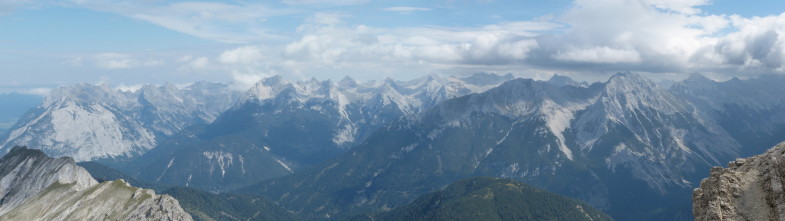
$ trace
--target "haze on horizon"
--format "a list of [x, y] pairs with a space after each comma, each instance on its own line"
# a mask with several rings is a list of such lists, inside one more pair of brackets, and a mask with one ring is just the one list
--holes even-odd
[[265, 76], [279, 75], [295, 80], [311, 78], [338, 80], [348, 75], [364, 81], [385, 78], [410, 79], [429, 74], [512, 73], [517, 76], [544, 79], [554, 74], [562, 74], [581, 80], [605, 80], [609, 74], [625, 71], [641, 73], [651, 78], [678, 80], [696, 72], [721, 80], [734, 76], [745, 77], [785, 73], [785, 2], [776, 0], [749, 2], [726, 0], [569, 0], [542, 1], [462, 0], [395, 1], [354, 0], [210, 1], [176, 1], [74, 0], [58, 1], [0, 0], [0, 93], [14, 92], [42, 94], [52, 87], [83, 82], [108, 84], [120, 87], [148, 83], [209, 81], [230, 82], [241, 86], [250, 84]]

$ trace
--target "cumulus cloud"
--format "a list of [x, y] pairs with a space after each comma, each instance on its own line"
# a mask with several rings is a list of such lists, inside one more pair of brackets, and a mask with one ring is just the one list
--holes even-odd
[[730, 23], [725, 16], [697, 14], [696, 7], [707, 3], [703, 1], [624, 0], [576, 0], [573, 7], [564, 14], [553, 18], [570, 25], [564, 32], [553, 34], [543, 34], [535, 38], [541, 47], [532, 54], [525, 64], [546, 69], [556, 69], [579, 72], [588, 68], [605, 72], [628, 71], [651, 72], [689, 72], [700, 71], [693, 59], [694, 53], [716, 43], [721, 30], [726, 29]]
[[785, 65], [785, 13], [775, 16], [747, 18], [743, 18], [739, 16], [733, 16], [730, 18], [734, 27], [738, 28], [738, 31], [729, 34], [719, 39], [717, 43], [701, 51], [694, 57], [701, 58], [716, 58], [714, 59], [704, 59], [715, 62], [714, 65], [722, 65], [728, 68], [732, 68], [740, 71], [765, 72], [772, 70], [782, 72]]
[[190, 55], [186, 55], [181, 57], [176, 60], [177, 63], [184, 64], [179, 68], [182, 70], [190, 71], [195, 70], [202, 70], [206, 68], [210, 65], [210, 59], [204, 56], [200, 56], [196, 57]]
[[640, 62], [641, 60], [639, 53], [633, 50], [616, 49], [605, 47], [596, 47], [592, 48], [571, 50], [566, 52], [557, 52], [553, 57], [558, 60], [573, 62], [600, 63], [633, 63]]
[[263, 48], [259, 46], [244, 46], [225, 51], [221, 53], [218, 59], [221, 63], [228, 64], [252, 64], [261, 62], [262, 59], [264, 59]]
[[[204, 56], [184, 56], [175, 63], [190, 70], [215, 70], [230, 74], [238, 86], [275, 72], [306, 77], [327, 73], [390, 75], [412, 71], [422, 74], [442, 70], [458, 70], [512, 72], [544, 71], [551, 73], [583, 72], [588, 69], [605, 73], [628, 71], [656, 73], [677, 73], [708, 72], [732, 75], [751, 73], [785, 73], [785, 15], [747, 18], [735, 15], [714, 15], [701, 11], [700, 6], [711, 4], [711, 0], [575, 0], [566, 12], [529, 21], [507, 21], [476, 26], [450, 27], [425, 25], [406, 27], [376, 27], [364, 24], [361, 20], [346, 22], [355, 15], [342, 13], [300, 12], [272, 8], [258, 4], [241, 2], [233, 3], [186, 2], [154, 4], [143, 8], [125, 9], [111, 3], [89, 5], [93, 8], [118, 13], [198, 37], [228, 43], [225, 50]], [[73, 65], [94, 65], [109, 69], [119, 69], [162, 65], [164, 60], [110, 53], [71, 60]], [[268, 18], [293, 14], [310, 15], [283, 34], [265, 29]], [[285, 0], [284, 3], [297, 6], [306, 4], [339, 5], [364, 4], [367, 0], [326, 1], [322, 0]], [[402, 7], [380, 8], [388, 12], [407, 13], [432, 10], [428, 8]], [[259, 41], [259, 39], [277, 39], [273, 41]]]
[[[588, 69], [603, 73], [626, 71], [673, 74], [678, 73], [705, 72], [732, 75], [751, 73], [783, 73], [785, 61], [785, 15], [749, 18], [733, 15], [713, 15], [702, 12], [698, 7], [711, 3], [706, 0], [576, 0], [571, 8], [562, 14], [535, 21], [515, 21], [471, 27], [444, 27], [432, 26], [381, 28], [343, 22], [351, 15], [330, 13], [314, 13], [297, 28], [296, 38], [281, 45], [250, 45], [227, 49], [214, 59], [222, 64], [232, 66], [229, 70], [247, 73], [260, 68], [268, 72], [272, 70], [297, 76], [311, 76], [331, 71], [347, 74], [373, 73], [378, 74], [377, 70], [384, 70], [386, 75], [413, 70], [424, 72], [438, 70], [507, 71], [518, 72], [530, 70], [550, 72], [582, 72]], [[420, 9], [402, 7], [383, 9], [396, 12], [416, 11]]]
[[530, 37], [535, 36], [534, 32], [541, 30], [547, 30], [560, 26], [556, 24], [541, 22], [515, 22], [471, 28], [448, 28], [438, 27], [416, 28], [384, 29], [369, 27], [362, 25], [355, 26], [313, 25], [303, 30], [304, 34], [302, 38], [286, 45], [284, 55], [291, 59], [305, 59], [327, 64], [334, 64], [352, 62], [361, 62], [368, 59], [377, 59], [381, 62], [397, 61], [402, 62], [421, 62], [450, 64], [471, 63], [506, 63], [527, 58], [529, 51], [538, 46], [537, 42]]

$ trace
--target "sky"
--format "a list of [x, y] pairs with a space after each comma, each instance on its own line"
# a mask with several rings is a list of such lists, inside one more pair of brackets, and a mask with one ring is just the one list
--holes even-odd
[[228, 82], [241, 91], [264, 77], [280, 75], [293, 81], [314, 78], [339, 80], [347, 75], [360, 80], [411, 79], [431, 74], [460, 75], [482, 72], [505, 74], [537, 79], [546, 79], [554, 74], [566, 75], [579, 80], [602, 81], [613, 73], [631, 71], [656, 79], [680, 80], [692, 73], [700, 73], [717, 80], [754, 77], [764, 74], [785, 74], [785, 0], [742, 1], [734, 0], [469, 0], [288, 0], [252, 1], [75, 0], [0, 0], [0, 93], [14, 92], [44, 94], [53, 87], [84, 82], [132, 88], [141, 84], [184, 83], [199, 81]]

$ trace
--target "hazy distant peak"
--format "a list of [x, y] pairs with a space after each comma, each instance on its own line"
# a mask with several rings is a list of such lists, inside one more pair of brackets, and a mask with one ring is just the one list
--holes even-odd
[[705, 82], [712, 81], [712, 82], [714, 81], [706, 77], [702, 74], [698, 73], [691, 73], [685, 81], [700, 82]]
[[509, 74], [502, 76], [490, 73], [486, 73], [482, 72], [481, 73], [477, 73], [470, 76], [469, 77], [461, 78], [463, 81], [478, 85], [487, 85], [496, 84], [500, 82], [511, 80], [515, 78], [512, 74]]
[[347, 75], [342, 80], [338, 82], [338, 84], [340, 87], [351, 88], [355, 88], [358, 86], [359, 82], [355, 79]]
[[647, 89], [651, 90], [658, 89], [658, 85], [651, 80], [640, 75], [640, 74], [628, 72], [621, 72], [614, 75], [610, 78], [606, 84], [606, 90], [609, 92], [615, 91], [618, 92], [623, 92], [636, 91], [639, 89]]
[[588, 85], [587, 83], [583, 82], [578, 82], [567, 76], [563, 75], [556, 74], [546, 81], [547, 82], [556, 87], [560, 87], [568, 85], [582, 87], [587, 87]]

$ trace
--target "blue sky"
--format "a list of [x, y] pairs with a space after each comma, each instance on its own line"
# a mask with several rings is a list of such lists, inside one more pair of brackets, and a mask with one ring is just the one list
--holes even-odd
[[319, 79], [339, 79], [347, 75], [363, 80], [389, 78], [409, 79], [430, 74], [466, 74], [480, 72], [512, 73], [518, 76], [542, 79], [558, 73], [585, 80], [602, 80], [610, 74], [621, 71], [639, 72], [656, 79], [681, 79], [690, 73], [699, 72], [716, 79], [726, 79], [732, 76], [753, 77], [762, 74], [784, 74], [785, 63], [785, 1], [689, 0], [556, 0], [549, 1], [447, 0], [394, 1], [388, 0], [298, 0], [264, 1], [64, 0], [60, 1], [0, 0], [0, 84], [0, 92], [45, 93], [48, 88], [82, 82], [109, 84], [118, 87], [131, 87], [146, 83], [209, 81], [230, 82], [240, 90], [263, 77], [281, 75], [294, 80], [315, 77]]

